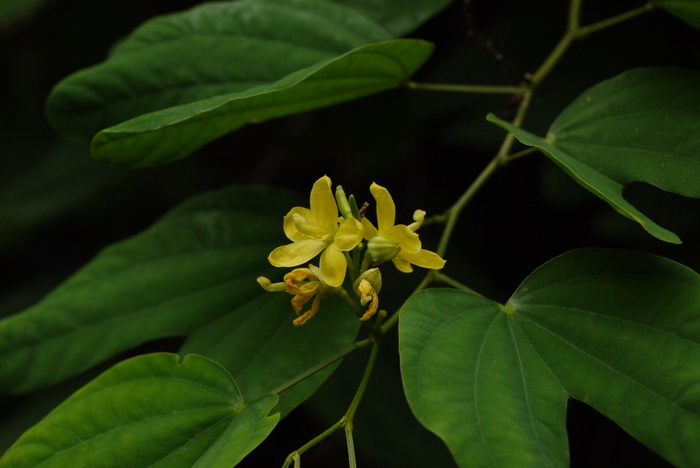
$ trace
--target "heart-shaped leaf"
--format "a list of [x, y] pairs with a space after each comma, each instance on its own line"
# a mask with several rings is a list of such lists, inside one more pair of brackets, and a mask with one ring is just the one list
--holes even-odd
[[565, 426], [566, 410], [566, 396], [556, 379], [538, 357], [537, 352], [503, 311], [502, 306], [485, 298], [451, 290], [426, 290], [411, 298], [401, 310], [400, 333], [401, 368], [406, 396], [413, 412], [419, 421], [444, 440], [460, 467], [560, 467], [568, 464], [568, 445]]
[[489, 114], [488, 119], [509, 131], [524, 144], [538, 148], [577, 182], [612, 206], [616, 211], [637, 222], [652, 235], [667, 242], [681, 243], [676, 235], [656, 224], [623, 198], [624, 185], [635, 181], [646, 182], [664, 190], [686, 196], [700, 198], [700, 185], [697, 181], [700, 173], [700, 136], [697, 131], [700, 124], [700, 73], [677, 68], [660, 67], [629, 71], [595, 86], [583, 93], [557, 117], [545, 138], [539, 137]]
[[158, 353], [135, 357], [114, 366], [79, 390], [23, 435], [0, 459], [0, 468], [45, 467], [110, 467], [227, 468], [235, 465], [268, 436], [279, 420], [279, 415], [267, 416], [278, 398], [272, 394], [251, 403], [245, 402], [230, 374], [221, 365], [202, 356], [187, 355], [180, 364], [177, 355]]
[[[21, 393], [52, 385], [147, 341], [172, 336], [186, 336], [185, 350], [220, 357], [237, 381], [247, 401], [254, 401], [346, 347], [355, 337], [359, 323], [351, 310], [342, 302], [324, 301], [317, 316], [303, 327], [294, 327], [291, 322], [294, 315], [288, 294], [266, 293], [255, 280], [260, 274], [278, 280], [286, 272], [270, 266], [266, 258], [272, 249], [283, 243], [282, 216], [298, 198], [294, 193], [272, 189], [231, 187], [197, 197], [175, 209], [142, 234], [108, 248], [34, 307], [0, 321], [0, 389], [6, 392]], [[330, 368], [283, 392], [281, 407], [286, 412], [308, 397], [330, 373]]]
[[648, 254], [583, 248], [563, 255], [538, 268], [520, 286], [505, 306], [462, 292], [450, 290], [429, 290], [412, 297], [401, 310], [400, 345], [404, 385], [408, 401], [418, 419], [446, 442], [460, 466], [568, 466], [564, 416], [566, 394], [587, 403], [619, 424], [623, 429], [677, 466], [699, 466], [700, 448], [695, 441], [700, 431], [700, 288], [700, 275], [675, 262]]

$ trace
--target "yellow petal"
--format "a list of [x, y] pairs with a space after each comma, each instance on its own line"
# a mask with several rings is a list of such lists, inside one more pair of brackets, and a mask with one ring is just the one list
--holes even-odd
[[397, 225], [392, 227], [388, 230], [383, 232], [383, 237], [400, 246], [402, 251], [410, 253], [418, 253], [421, 248], [421, 243], [417, 234], [404, 225]]
[[278, 247], [271, 252], [268, 258], [269, 262], [274, 266], [279, 267], [293, 267], [307, 262], [320, 253], [328, 244], [324, 242], [313, 240], [302, 240], [302, 241]]
[[301, 311], [303, 307], [313, 296], [307, 296], [297, 295], [292, 298], [291, 303], [296, 313], [299, 314]]
[[361, 223], [363, 228], [363, 234], [364, 238], [368, 240], [379, 236], [377, 229], [374, 226], [366, 217], [361, 219]]
[[424, 249], [417, 253], [404, 253], [403, 251], [399, 254], [398, 258], [420, 267], [432, 269], [440, 269], [444, 267], [445, 261], [436, 253]]
[[346, 272], [347, 262], [344, 254], [333, 245], [329, 245], [324, 251], [320, 260], [320, 267], [325, 283], [332, 287], [337, 287], [342, 285]]
[[415, 210], [413, 216], [414, 222], [407, 226], [410, 230], [415, 231], [421, 226], [425, 218], [426, 212], [422, 210]]
[[376, 292], [373, 288], [369, 281], [363, 278], [358, 286], [357, 292], [360, 297], [360, 301], [362, 306], [369, 304], [367, 309], [360, 319], [360, 321], [365, 321], [370, 319], [376, 313], [378, 306], [378, 297]]
[[310, 197], [310, 208], [315, 216], [317, 225], [326, 232], [332, 234], [335, 230], [337, 225], [338, 211], [335, 199], [331, 190], [331, 180], [326, 175], [318, 180], [313, 185]]
[[376, 208], [378, 228], [379, 231], [382, 236], [384, 231], [389, 229], [394, 225], [395, 219], [395, 205], [392, 198], [387, 189], [375, 183], [372, 183], [370, 190], [377, 204]]
[[392, 262], [398, 270], [404, 273], [410, 273], [414, 270], [413, 269], [410, 264], [410, 263], [404, 260], [399, 257], [392, 258]]
[[354, 218], [348, 218], [342, 222], [333, 240], [333, 245], [342, 251], [347, 251], [352, 249], [358, 245], [361, 242], [363, 233], [363, 227], [361, 223]]
[[286, 292], [299, 296], [312, 296], [317, 293], [317, 292], [320, 287], [320, 283], [313, 274], [311, 269], [307, 268], [297, 268], [286, 274], [284, 277], [285, 288]]
[[296, 318], [292, 323], [296, 326], [300, 326], [304, 324], [314, 316], [318, 310], [320, 305], [320, 298], [317, 296], [312, 305], [310, 309], [302, 315]]
[[318, 224], [314, 215], [309, 209], [301, 207], [293, 207], [284, 218], [283, 228], [286, 236], [291, 240], [295, 242], [303, 240], [310, 239], [309, 235], [303, 233], [299, 231], [294, 220], [296, 214], [297, 215], [303, 217], [307, 223], [310, 223], [314, 225]]

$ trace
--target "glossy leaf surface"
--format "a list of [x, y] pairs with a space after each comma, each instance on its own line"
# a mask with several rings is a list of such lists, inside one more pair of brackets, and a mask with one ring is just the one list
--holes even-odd
[[675, 262], [647, 254], [586, 248], [564, 254], [537, 269], [520, 286], [504, 307], [487, 299], [452, 290], [430, 290], [412, 297], [401, 311], [400, 345], [405, 392], [416, 417], [445, 441], [460, 466], [568, 466], [565, 420], [566, 394], [585, 402], [618, 423], [622, 428], [677, 466], [697, 466], [700, 460], [696, 438], [700, 429], [700, 276]]
[[181, 158], [210, 141], [251, 122], [256, 122], [333, 104], [399, 86], [430, 56], [433, 47], [424, 41], [412, 40], [389, 41], [392, 37], [382, 26], [351, 7], [320, 0], [244, 0], [204, 4], [183, 13], [160, 17], [144, 24], [117, 47], [105, 62], [71, 75], [55, 87], [47, 102], [47, 114], [54, 127], [63, 135], [70, 138], [92, 140], [92, 154], [100, 160], [132, 166], [145, 166], [164, 163]]
[[676, 235], [659, 226], [623, 198], [623, 186], [635, 181], [646, 182], [664, 190], [686, 196], [700, 198], [700, 136], [696, 130], [700, 124], [700, 73], [677, 68], [660, 67], [631, 70], [599, 84], [583, 93], [557, 117], [545, 138], [541, 138], [490, 115], [488, 119], [514, 134], [524, 144], [537, 147], [577, 182], [608, 203], [621, 214], [640, 223], [649, 233], [662, 240], [674, 243], [681, 242]]
[[[285, 242], [282, 232], [282, 217], [296, 201], [302, 204], [293, 193], [269, 189], [232, 187], [200, 196], [175, 209], [142, 234], [107, 248], [91, 262], [33, 307], [0, 321], [0, 387], [3, 392], [22, 393], [52, 385], [145, 342], [170, 336], [190, 336], [184, 345], [188, 353], [217, 354], [215, 347], [225, 351], [224, 364], [236, 378], [246, 400], [252, 401], [271, 392], [277, 387], [343, 348], [353, 340], [358, 328], [358, 322], [353, 312], [342, 303], [325, 302], [317, 316], [304, 327], [294, 327], [291, 322], [294, 316], [289, 294], [264, 292], [255, 280], [260, 274], [279, 281], [285, 271], [268, 266], [267, 256], [273, 248]], [[281, 407], [289, 410], [312, 393], [328, 374], [331, 368], [283, 393]], [[273, 353], [278, 349], [295, 350], [285, 353]], [[279, 373], [267, 372], [270, 368], [280, 368]]]
[[95, 468], [116, 466], [187, 468], [196, 467], [221, 468], [234, 466], [273, 431], [280, 415], [268, 415], [278, 398], [273, 394], [254, 402], [245, 402], [230, 374], [220, 365], [202, 356], [188, 355], [180, 363], [176, 354], [157, 353], [136, 357], [116, 365], [79, 390], [23, 435], [0, 460], [0, 468], [85, 466]]

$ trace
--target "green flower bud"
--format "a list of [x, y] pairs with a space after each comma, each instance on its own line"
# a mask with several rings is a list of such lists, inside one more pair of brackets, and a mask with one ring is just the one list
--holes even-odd
[[346, 219], [355, 217], [353, 215], [351, 206], [342, 187], [343, 186], [338, 185], [335, 192], [335, 196], [339, 211], [345, 220]]
[[380, 264], [390, 260], [397, 256], [401, 250], [401, 247], [395, 243], [383, 237], [378, 236], [369, 240], [367, 244], [367, 251], [371, 257], [374, 264]]

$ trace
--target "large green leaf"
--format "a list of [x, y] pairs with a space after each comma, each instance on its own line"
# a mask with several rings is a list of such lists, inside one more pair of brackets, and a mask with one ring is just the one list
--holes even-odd
[[696, 131], [700, 124], [700, 73], [677, 68], [660, 67], [631, 70], [599, 84], [586, 91], [564, 110], [553, 123], [545, 138], [541, 138], [489, 114], [488, 119], [514, 134], [522, 143], [538, 148], [575, 180], [594, 194], [607, 202], [621, 214], [640, 223], [649, 233], [662, 240], [674, 243], [681, 242], [676, 235], [656, 224], [623, 198], [623, 186], [635, 181], [646, 182], [664, 190], [686, 196], [700, 198], [700, 184], [697, 179], [700, 172], [700, 134]]
[[208, 142], [246, 124], [333, 104], [398, 86], [426, 60], [433, 48], [428, 42], [415, 40], [390, 41], [392, 36], [379, 24], [350, 7], [319, 0], [244, 0], [204, 4], [183, 13], [160, 17], [146, 23], [116, 47], [105, 62], [71, 75], [55, 87], [48, 100], [47, 114], [53, 126], [67, 138], [92, 139], [92, 151], [96, 158], [118, 164], [142, 166], [164, 163], [183, 157]]
[[433, 48], [425, 41], [403, 39], [360, 47], [334, 60], [322, 62], [296, 73], [291, 74], [276, 82], [239, 92], [219, 95], [140, 116], [101, 131], [92, 140], [92, 153], [95, 158], [110, 163], [141, 167], [167, 163], [184, 157], [203, 145], [250, 122], [258, 122], [337, 103], [398, 86], [426, 60]]
[[461, 467], [549, 467], [566, 466], [568, 446], [565, 427], [566, 395], [522, 333], [504, 313], [501, 306], [487, 299], [451, 290], [436, 290], [424, 291], [410, 299], [401, 310], [400, 333], [401, 367], [407, 399], [416, 417], [428, 428], [444, 440]]
[[700, 448], [697, 444], [700, 422], [700, 276], [680, 264], [648, 254], [597, 249], [582, 249], [562, 255], [537, 269], [520, 286], [505, 306], [462, 292], [450, 290], [430, 290], [412, 297], [401, 310], [400, 345], [405, 392], [417, 419], [445, 440], [460, 466], [567, 466], [564, 414], [565, 394], [588, 403], [673, 464], [690, 467], [700, 465]]
[[696, 28], [700, 29], [700, 0], [652, 0], [653, 3], [679, 18], [688, 23]]
[[0, 460], [1, 468], [44, 467], [79, 467], [106, 468], [110, 467], [227, 468], [236, 465], [271, 432], [279, 419], [279, 415], [267, 416], [278, 398], [273, 394], [256, 401], [246, 403], [229, 373], [217, 363], [199, 355], [187, 355], [180, 363], [176, 354], [157, 353], [136, 357], [116, 365], [79, 390], [19, 438]]
[[[0, 391], [22, 393], [54, 384], [147, 341], [168, 336], [191, 336], [185, 345], [187, 352], [210, 353], [221, 358], [237, 380], [246, 399], [254, 401], [348, 345], [354, 338], [359, 325], [354, 313], [342, 303], [324, 302], [318, 315], [304, 327], [294, 327], [291, 322], [294, 315], [287, 294], [264, 293], [255, 280], [260, 274], [279, 280], [284, 272], [268, 265], [267, 254], [283, 242], [281, 216], [299, 199], [289, 192], [269, 189], [232, 187], [198, 197], [175, 209], [142, 234], [107, 248], [90, 263], [36, 305], [23, 312], [0, 321]], [[286, 391], [282, 397], [282, 408], [288, 410], [310, 395], [329, 373], [330, 369]], [[277, 349], [286, 349], [286, 353], [271, 353]]]

